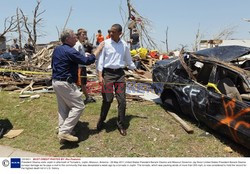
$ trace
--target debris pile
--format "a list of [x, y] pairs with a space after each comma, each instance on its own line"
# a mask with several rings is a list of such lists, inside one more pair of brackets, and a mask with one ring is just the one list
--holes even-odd
[[42, 88], [42, 87], [47, 88], [45, 87], [51, 86], [51, 59], [53, 51], [57, 44], [53, 44], [51, 45], [47, 45], [49, 46], [43, 48], [35, 54], [32, 57], [31, 61], [29, 61], [26, 57], [25, 61], [15, 62], [11, 61], [13, 60], [0, 59], [0, 86], [3, 90], [10, 91], [24, 89], [29, 85], [30, 86], [30, 90], [36, 89], [37, 87]]
[[[21, 91], [26, 88], [26, 92], [28, 86], [30, 91], [38, 90], [42, 90], [46, 89], [51, 86], [51, 61], [52, 55], [54, 48], [60, 43], [54, 43], [42, 48], [35, 54], [32, 57], [30, 61], [26, 58], [25, 61], [15, 62], [8, 60], [4, 59], [0, 59], [0, 86], [3, 90], [7, 91], [11, 91], [16, 90]], [[152, 73], [151, 75], [152, 68], [156, 61], [160, 60], [154, 57], [153, 59], [148, 50], [144, 48], [141, 48], [137, 51], [136, 49], [136, 54], [131, 54], [136, 65], [138, 69], [142, 70], [145, 72], [143, 75], [137, 74], [132, 71], [125, 68], [125, 72], [127, 80], [128, 81], [148, 83], [152, 83]], [[92, 82], [88, 86], [94, 94], [101, 90], [99, 86], [98, 88], [96, 69], [94, 64], [87, 67], [88, 77], [88, 81]], [[133, 53], [133, 51], [130, 52]]]
[[55, 44], [50, 44], [52, 45], [49, 45], [45, 48], [43, 48], [32, 57], [32, 65], [38, 68], [47, 69], [49, 69], [51, 64], [51, 59], [54, 48], [58, 45]]

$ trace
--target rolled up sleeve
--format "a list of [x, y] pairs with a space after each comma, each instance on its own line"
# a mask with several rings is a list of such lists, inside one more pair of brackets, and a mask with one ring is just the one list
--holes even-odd
[[101, 72], [103, 71], [104, 61], [105, 54], [104, 53], [105, 51], [104, 50], [104, 48], [99, 56], [97, 63], [97, 69], [100, 73]]
[[133, 61], [132, 62], [132, 58], [128, 47], [126, 45], [125, 52], [125, 61], [129, 69], [133, 70], [137, 68], [136, 67]]

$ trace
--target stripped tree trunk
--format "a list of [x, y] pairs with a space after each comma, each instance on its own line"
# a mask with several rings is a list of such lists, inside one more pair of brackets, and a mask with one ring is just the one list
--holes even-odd
[[21, 19], [19, 17], [19, 8], [16, 9], [17, 21], [17, 28], [19, 36], [19, 44], [20, 48], [19, 48], [22, 52], [22, 36], [21, 32], [20, 21]]

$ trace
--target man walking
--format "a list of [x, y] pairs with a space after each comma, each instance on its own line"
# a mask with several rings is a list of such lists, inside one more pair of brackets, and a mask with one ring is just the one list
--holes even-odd
[[55, 48], [52, 57], [52, 85], [57, 97], [58, 108], [59, 124], [59, 130], [58, 137], [61, 144], [65, 140], [73, 142], [78, 142], [78, 137], [71, 135], [73, 129], [77, 123], [80, 117], [82, 112], [85, 108], [82, 97], [82, 93], [81, 93], [76, 85], [77, 78], [78, 64], [82, 64], [87, 65], [94, 63], [97, 55], [99, 54], [103, 46], [104, 45], [100, 45], [93, 54], [89, 55], [88, 58], [76, 51], [73, 47], [77, 41], [77, 38], [73, 31], [74, 30], [66, 30], [61, 33], [61, 38], [62, 45]]
[[110, 30], [110, 39], [105, 40], [105, 45], [99, 57], [97, 67], [98, 72], [99, 80], [103, 85], [102, 95], [103, 99], [100, 116], [99, 120], [97, 124], [97, 130], [100, 131], [103, 129], [105, 120], [109, 110], [114, 97], [113, 90], [114, 88], [118, 104], [118, 118], [117, 123], [118, 129], [121, 135], [125, 136], [127, 135], [126, 131], [124, 127], [125, 118], [126, 102], [125, 89], [126, 91], [125, 74], [123, 68], [126, 66], [133, 70], [136, 69], [131, 57], [130, 53], [129, 48], [126, 43], [126, 42], [120, 39], [120, 35], [122, 34], [122, 26], [119, 24], [113, 24]]

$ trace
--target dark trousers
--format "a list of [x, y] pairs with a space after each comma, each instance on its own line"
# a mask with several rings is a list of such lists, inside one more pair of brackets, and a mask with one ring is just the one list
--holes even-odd
[[117, 124], [122, 127], [124, 126], [125, 116], [126, 104], [126, 100], [125, 89], [126, 91], [125, 74], [123, 70], [123, 69], [114, 70], [112, 69], [105, 68], [103, 71], [103, 75], [104, 83], [102, 87], [102, 94], [103, 100], [101, 109], [100, 120], [98, 121], [103, 122], [106, 118], [112, 102], [113, 102], [114, 95], [114, 91], [115, 93], [116, 98], [118, 102], [118, 119]]

